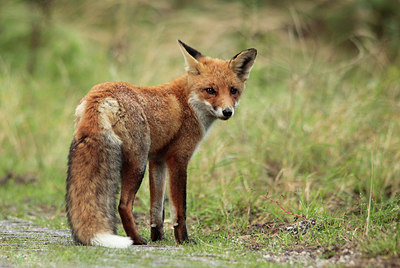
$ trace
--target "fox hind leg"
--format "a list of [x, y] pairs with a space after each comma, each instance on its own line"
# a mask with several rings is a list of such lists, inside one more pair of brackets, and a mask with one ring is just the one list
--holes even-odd
[[143, 179], [145, 170], [145, 165], [139, 166], [132, 162], [125, 161], [123, 165], [122, 171], [121, 194], [120, 203], [118, 209], [124, 229], [127, 235], [133, 240], [135, 245], [143, 245], [148, 243], [144, 238], [142, 238], [137, 230], [132, 212], [134, 199]]

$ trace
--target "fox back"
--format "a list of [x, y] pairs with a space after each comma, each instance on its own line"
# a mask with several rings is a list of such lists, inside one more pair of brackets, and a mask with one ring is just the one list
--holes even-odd
[[[163, 239], [164, 201], [166, 178], [169, 178], [171, 209], [175, 238], [178, 243], [189, 242], [186, 225], [186, 198], [187, 168], [189, 161], [197, 146], [216, 119], [226, 120], [233, 116], [256, 56], [257, 50], [253, 49], [244, 50], [228, 61], [206, 57], [196, 50], [179, 41], [186, 65], [186, 73], [168, 83], [151, 87], [142, 87], [123, 82], [105, 83], [94, 86], [81, 101], [75, 112], [75, 130], [69, 153], [66, 200], [67, 215], [74, 239], [80, 244], [122, 248], [135, 244], [146, 244], [146, 240], [140, 236], [135, 225], [132, 212], [134, 199], [142, 181], [148, 163], [149, 168], [150, 190], [150, 221], [152, 242]], [[118, 209], [124, 229], [128, 237], [116, 236], [115, 197], [121, 179], [121, 195]]]

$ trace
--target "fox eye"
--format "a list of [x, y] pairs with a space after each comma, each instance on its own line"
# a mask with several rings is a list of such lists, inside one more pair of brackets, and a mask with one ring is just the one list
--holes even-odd
[[212, 88], [206, 88], [205, 90], [208, 94], [213, 95], [217, 94], [216, 93], [216, 91]]
[[230, 93], [233, 95], [237, 94], [238, 90], [236, 88], [232, 87], [231, 86]]

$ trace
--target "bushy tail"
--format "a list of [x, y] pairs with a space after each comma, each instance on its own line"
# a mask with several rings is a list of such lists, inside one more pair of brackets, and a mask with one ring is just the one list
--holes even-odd
[[115, 215], [116, 205], [115, 201], [119, 182], [122, 163], [122, 154], [119, 142], [111, 136], [107, 135], [98, 135], [96, 136], [88, 136], [78, 140], [73, 139], [70, 149], [68, 160], [68, 167], [66, 201], [66, 208], [68, 221], [72, 231], [72, 235], [76, 242], [86, 245], [96, 245], [117, 248], [122, 248], [130, 246], [133, 241], [129, 238], [115, 235], [117, 219]]

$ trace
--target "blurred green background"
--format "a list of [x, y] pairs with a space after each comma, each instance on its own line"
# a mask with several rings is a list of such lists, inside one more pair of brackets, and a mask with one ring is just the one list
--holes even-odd
[[[242, 0], [199, 1], [177, 0], [172, 1], [82, 0], [1, 0], [0, 5], [0, 217], [9, 215], [32, 219], [40, 223], [66, 229], [64, 202], [67, 155], [73, 131], [73, 114], [77, 103], [95, 84], [106, 81], [125, 81], [140, 85], [154, 85], [168, 81], [184, 73], [184, 62], [177, 45], [177, 38], [209, 56], [229, 59], [244, 48], [255, 47], [259, 53], [236, 116], [227, 122], [217, 122], [190, 163], [188, 216], [210, 228], [218, 228], [219, 224], [242, 230], [249, 226], [277, 218], [283, 220], [287, 216], [275, 205], [262, 197], [267, 194], [295, 212], [310, 217], [334, 217], [344, 219], [351, 214], [365, 217], [374, 211], [389, 209], [388, 218], [377, 220], [374, 224], [392, 223], [399, 220], [400, 159], [400, 2], [395, 0], [281, 1]], [[147, 212], [149, 202], [147, 180], [140, 190], [135, 210]]]

